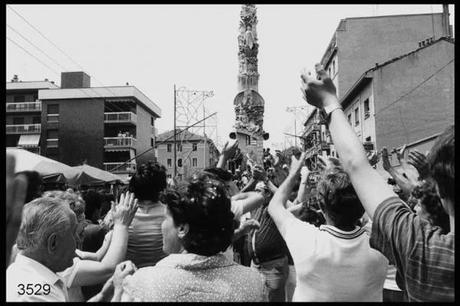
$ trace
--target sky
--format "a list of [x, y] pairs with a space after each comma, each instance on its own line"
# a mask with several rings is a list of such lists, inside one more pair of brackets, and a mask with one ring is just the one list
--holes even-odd
[[[219, 148], [224, 144], [233, 128], [235, 117], [232, 101], [237, 93], [238, 57], [238, 33], [241, 5], [12, 5], [7, 10], [7, 39], [6, 65], [6, 82], [10, 81], [15, 73], [21, 81], [53, 80], [60, 86], [60, 72], [65, 71], [84, 71], [91, 76], [91, 86], [124, 86], [127, 82], [140, 90], [162, 109], [162, 117], [155, 122], [159, 133], [173, 129], [173, 87], [202, 91], [213, 91], [213, 96], [204, 99], [207, 115], [217, 111], [216, 116], [206, 122], [208, 135], [216, 141]], [[300, 134], [303, 120], [311, 109], [301, 97], [300, 86], [300, 72], [303, 68], [314, 69], [314, 64], [320, 61], [341, 19], [354, 17], [443, 12], [441, 4], [426, 5], [257, 5], [259, 56], [259, 92], [265, 100], [264, 128], [271, 136], [263, 145], [275, 149], [282, 149], [294, 144], [294, 137], [284, 134]], [[450, 23], [454, 24], [454, 5], [449, 5]], [[17, 12], [44, 35], [45, 39], [12, 10]], [[289, 112], [285, 108], [303, 106], [296, 114]]]

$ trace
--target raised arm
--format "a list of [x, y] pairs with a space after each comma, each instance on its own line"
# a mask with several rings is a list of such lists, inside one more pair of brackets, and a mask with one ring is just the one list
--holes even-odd
[[299, 188], [296, 200], [297, 203], [301, 203], [306, 201], [310, 192], [311, 188], [308, 185], [308, 179], [309, 171], [307, 167], [303, 166], [301, 169], [301, 179]]
[[120, 204], [116, 205], [113, 201], [112, 206], [114, 227], [111, 241], [106, 254], [101, 261], [101, 262], [86, 260], [81, 261], [71, 286], [87, 286], [97, 284], [106, 281], [113, 273], [117, 264], [121, 262], [125, 258], [128, 238], [128, 227], [131, 223], [137, 210], [137, 199], [134, 199], [134, 194], [128, 192], [120, 197]]
[[328, 120], [330, 133], [336, 150], [339, 156], [345, 171], [347, 172], [360, 200], [369, 216], [372, 218], [378, 205], [388, 198], [396, 195], [376, 170], [371, 167], [368, 160], [362, 144], [351, 127], [338, 101], [334, 84], [321, 65], [316, 66], [318, 79], [313, 78], [310, 74], [305, 73], [301, 75], [302, 83], [302, 89], [304, 96], [308, 103], [321, 109], [325, 112]]
[[234, 155], [238, 147], [238, 142], [239, 141], [236, 140], [232, 141], [227, 141], [225, 144], [221, 154], [220, 154], [218, 162], [216, 168], [226, 169], [226, 164], [229, 159]]
[[257, 208], [264, 203], [264, 197], [258, 192], [252, 191], [250, 192], [240, 193], [236, 195], [231, 198], [232, 206], [237, 208], [235, 209], [239, 212], [237, 217], [239, 217], [246, 213], [251, 211]]
[[298, 160], [293, 155], [292, 158], [291, 167], [288, 176], [277, 190], [273, 197], [268, 206], [268, 211], [270, 215], [277, 227], [280, 232], [284, 238], [285, 230], [285, 225], [295, 219], [294, 215], [286, 209], [286, 203], [294, 186], [297, 177], [304, 162], [306, 155], [304, 151]]

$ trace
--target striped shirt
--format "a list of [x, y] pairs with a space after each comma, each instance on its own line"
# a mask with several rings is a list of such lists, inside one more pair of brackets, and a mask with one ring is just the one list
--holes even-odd
[[410, 301], [422, 301], [429, 302], [454, 301], [455, 294], [454, 287], [455, 270], [454, 257], [454, 233], [442, 234], [442, 229], [431, 224], [411, 211], [409, 207], [397, 197], [391, 197], [381, 203], [375, 211], [370, 243], [372, 247], [383, 253], [389, 260], [394, 262], [402, 279], [399, 279], [398, 285], [404, 286]]
[[129, 236], [126, 257], [127, 260], [131, 260], [138, 268], [155, 265], [160, 260], [167, 256], [163, 251], [163, 239], [161, 229], [161, 225], [165, 217], [165, 206], [162, 204], [155, 204], [148, 210], [148, 214], [138, 210], [131, 224], [128, 229]]

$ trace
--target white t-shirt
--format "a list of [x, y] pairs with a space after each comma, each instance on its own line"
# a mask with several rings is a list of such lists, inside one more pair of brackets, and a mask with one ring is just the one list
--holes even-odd
[[77, 257], [73, 257], [73, 265], [65, 270], [57, 273], [61, 278], [65, 280], [66, 285], [68, 293], [68, 302], [86, 302], [80, 286], [74, 286], [73, 284], [75, 277], [81, 266], [81, 259]]
[[319, 228], [296, 219], [284, 225], [280, 232], [285, 240], [293, 259], [296, 271], [296, 287], [293, 298], [293, 302], [300, 301], [317, 301], [382, 302], [383, 286], [386, 276], [388, 261], [380, 252], [371, 248], [369, 244], [369, 237], [364, 228], [356, 227], [354, 231], [346, 232], [329, 225], [323, 225]]

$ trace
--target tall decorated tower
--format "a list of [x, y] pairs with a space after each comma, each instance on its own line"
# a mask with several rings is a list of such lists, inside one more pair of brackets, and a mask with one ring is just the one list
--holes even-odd
[[241, 9], [238, 40], [238, 55], [239, 63], [238, 86], [238, 93], [234, 99], [234, 103], [236, 118], [234, 127], [236, 131], [230, 134], [230, 138], [235, 138], [239, 141], [240, 155], [234, 163], [232, 168], [247, 165], [262, 164], [263, 156], [263, 140], [268, 140], [268, 134], [263, 129], [264, 100], [258, 92], [258, 83], [259, 79], [257, 54], [259, 46], [257, 35], [257, 22], [256, 9], [255, 5], [243, 5]]

